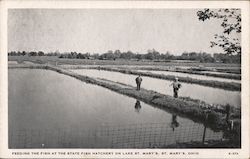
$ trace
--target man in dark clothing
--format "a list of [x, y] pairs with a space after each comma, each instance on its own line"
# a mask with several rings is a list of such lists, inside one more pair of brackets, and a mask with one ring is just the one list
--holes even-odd
[[141, 75], [140, 75], [136, 78], [137, 90], [140, 90], [140, 88], [142, 80]]
[[173, 90], [174, 98], [178, 98], [178, 93], [179, 89], [181, 86], [181, 85], [178, 80], [178, 78], [175, 78], [175, 80], [170, 86], [172, 85], [173, 86]]

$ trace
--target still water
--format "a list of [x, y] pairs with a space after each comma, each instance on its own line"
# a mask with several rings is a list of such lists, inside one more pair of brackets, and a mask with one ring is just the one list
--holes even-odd
[[9, 148], [136, 148], [159, 147], [166, 145], [175, 144], [178, 142], [202, 141], [205, 129], [205, 141], [210, 139], [217, 140], [222, 138], [222, 132], [214, 132], [208, 128], [205, 128], [203, 124], [196, 123], [188, 119], [176, 116], [160, 109], [156, 108], [132, 98], [119, 94], [98, 86], [87, 84], [74, 78], [51, 71], [34, 69], [9, 69], [8, 76], [9, 82], [8, 93], [9, 131]]
[[227, 74], [236, 75], [240, 76], [241, 74], [230, 73], [224, 72], [210, 71], [199, 71], [203, 73], [209, 73], [218, 74], [222, 74], [229, 75]]
[[240, 80], [230, 79], [222, 78], [207, 76], [202, 75], [190, 74], [178, 72], [162, 71], [155, 71], [143, 70], [139, 70], [137, 71], [144, 72], [148, 72], [156, 74], [170, 75], [182, 77], [187, 77], [196, 79], [205, 80], [221, 81], [224, 82], [232, 82], [239, 83], [242, 81]]
[[[240, 100], [240, 94], [242, 94], [238, 91], [231, 91], [220, 89], [192, 84], [182, 83], [182, 86], [179, 92], [180, 97], [181, 96], [190, 97], [194, 99], [199, 99], [208, 103], [217, 104], [230, 104], [234, 106], [240, 106], [241, 101]], [[70, 70], [86, 76], [102, 78], [135, 86], [136, 86], [135, 79], [138, 76], [134, 75], [130, 75], [117, 72], [106, 71], [102, 71], [91, 69], [78, 69], [74, 70]], [[141, 87], [146, 89], [155, 91], [161, 93], [171, 95], [173, 95], [173, 91], [171, 86], [170, 88], [171, 81], [147, 77], [142, 77], [143, 79]]]

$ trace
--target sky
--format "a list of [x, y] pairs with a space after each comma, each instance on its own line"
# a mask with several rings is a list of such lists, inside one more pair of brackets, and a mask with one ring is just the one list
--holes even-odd
[[193, 51], [198, 52], [202, 51], [209, 53], [222, 52], [221, 48], [210, 48], [210, 42], [213, 38], [214, 34], [221, 33], [222, 29], [220, 25], [220, 20], [211, 20], [203, 22], [198, 20], [196, 13], [199, 10], [193, 9], [10, 9], [8, 12], [8, 51], [36, 51], [53, 52], [57, 51], [62, 52], [69, 52], [73, 51], [85, 53], [87, 52], [94, 53], [103, 53], [112, 50], [131, 51], [141, 53], [146, 53], [148, 49], [154, 49], [164, 54], [168, 51], [172, 54], [180, 54], [186, 51], [189, 52]]

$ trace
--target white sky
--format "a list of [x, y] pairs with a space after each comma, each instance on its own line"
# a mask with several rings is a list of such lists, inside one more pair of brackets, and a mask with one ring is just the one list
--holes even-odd
[[180, 54], [185, 51], [204, 51], [210, 53], [223, 51], [218, 48], [210, 48], [210, 41], [213, 40], [213, 35], [222, 32], [219, 20], [212, 20], [203, 22], [199, 20], [196, 14], [197, 10], [191, 9], [73, 9], [75, 10], [65, 9], [10, 9], [8, 16], [8, 51], [42, 51], [47, 52], [59, 50], [61, 52], [67, 52], [74, 51], [78, 52], [103, 53], [109, 50], [114, 50], [119, 49], [122, 51], [126, 51], [130, 50], [134, 52], [146, 53], [148, 49], [154, 49], [162, 53], [169, 51], [173, 54]]

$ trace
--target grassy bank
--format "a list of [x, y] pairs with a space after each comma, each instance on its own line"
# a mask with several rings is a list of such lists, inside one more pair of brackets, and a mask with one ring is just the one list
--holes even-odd
[[228, 73], [241, 74], [241, 69], [229, 69], [217, 68], [217, 71], [220, 72], [224, 73]]
[[[198, 71], [194, 71], [190, 69], [179, 69], [181, 68], [172, 69], [157, 67], [133, 67], [130, 69], [142, 70], [159, 71], [163, 71], [176, 72], [190, 74], [201, 75], [215, 77], [223, 78], [228, 79], [232, 79], [241, 80], [241, 75], [239, 74], [235, 75], [237, 74], [220, 74], [203, 72]], [[125, 69], [125, 67], [124, 67], [120, 67], [118, 68]]]
[[[207, 80], [203, 80], [186, 77], [178, 77], [180, 82], [195, 84], [211, 87], [223, 89], [233, 91], [241, 91], [241, 85], [240, 83], [230, 82], [226, 82]], [[75, 67], [71, 67], [69, 68], [76, 69], [97, 69], [101, 70], [118, 72], [126, 74], [139, 75], [155, 78], [174, 81], [172, 80], [174, 80], [176, 76], [170, 75], [156, 74], [149, 72], [143, 72], [132, 70], [127, 69], [123, 69], [107, 67], [84, 67], [79, 66]]]
[[33, 69], [46, 69], [47, 67], [46, 68], [47, 65], [46, 64], [42, 65], [33, 65], [21, 64], [17, 64], [19, 65], [13, 64], [15, 65], [8, 65], [8, 68], [11, 69], [20, 69], [18, 68], [22, 69], [26, 68]]

